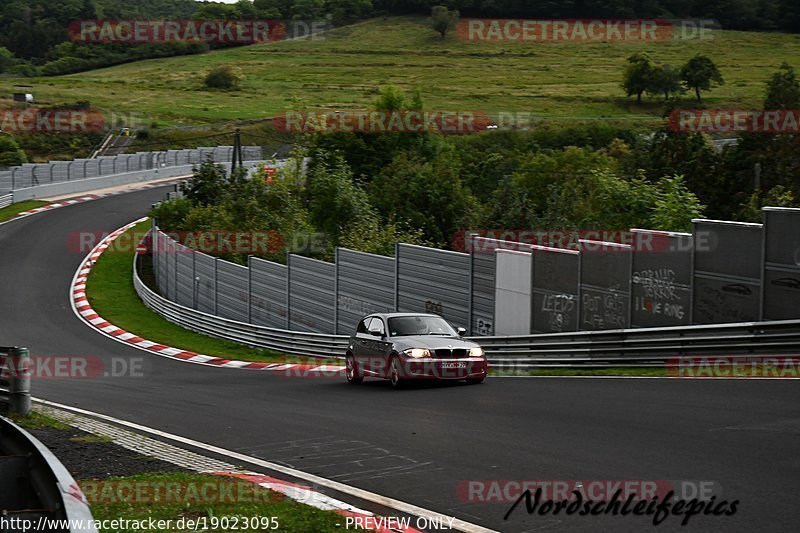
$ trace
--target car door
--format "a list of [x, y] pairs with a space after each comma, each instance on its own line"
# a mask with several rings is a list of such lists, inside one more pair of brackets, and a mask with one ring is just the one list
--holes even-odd
[[367, 326], [370, 338], [367, 342], [369, 349], [369, 365], [367, 369], [372, 371], [376, 375], [384, 377], [388, 376], [389, 357], [391, 353], [391, 344], [386, 334], [386, 326], [382, 318], [374, 316]]
[[368, 330], [368, 326], [373, 317], [366, 317], [360, 321], [357, 327], [355, 335], [353, 336], [352, 351], [355, 359], [359, 367], [363, 369], [367, 359], [369, 350], [367, 343], [371, 337]]

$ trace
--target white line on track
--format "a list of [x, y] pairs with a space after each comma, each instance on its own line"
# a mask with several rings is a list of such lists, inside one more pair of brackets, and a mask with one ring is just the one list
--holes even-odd
[[[106, 415], [38, 398], [31, 398], [37, 403], [100, 419], [145, 433], [204, 450], [208, 452], [262, 467], [277, 472], [366, 501], [386, 507], [406, 514], [447, 523], [452, 517], [398, 500], [295, 469], [191, 439], [172, 434]], [[455, 518], [451, 525], [453, 529], [466, 533], [498, 533], [493, 530]]]

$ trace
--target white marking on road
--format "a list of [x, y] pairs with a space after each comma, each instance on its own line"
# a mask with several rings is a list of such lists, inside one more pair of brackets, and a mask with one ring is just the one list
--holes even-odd
[[[447, 524], [452, 517], [405, 502], [368, 491], [295, 469], [205, 443], [197, 441], [91, 411], [37, 398], [31, 398], [35, 402], [103, 420], [186, 445], [202, 449], [208, 452], [255, 465], [299, 479], [323, 487], [411, 515], [425, 518]], [[498, 533], [493, 530], [455, 518], [452, 523], [452, 529], [466, 533]]]

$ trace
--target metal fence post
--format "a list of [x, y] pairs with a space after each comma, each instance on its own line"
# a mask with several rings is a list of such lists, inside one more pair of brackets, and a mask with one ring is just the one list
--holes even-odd
[[395, 243], [395, 254], [394, 277], [394, 311], [399, 311], [399, 251], [400, 247], [399, 243]]
[[28, 415], [31, 411], [31, 406], [30, 387], [31, 383], [30, 364], [30, 358], [29, 349], [14, 347], [9, 352], [8, 356], [13, 362], [14, 372], [9, 381], [9, 404], [10, 412], [22, 415]]
[[334, 326], [333, 333], [334, 335], [338, 334], [338, 324], [339, 290], [339, 247], [335, 247], [334, 270]]

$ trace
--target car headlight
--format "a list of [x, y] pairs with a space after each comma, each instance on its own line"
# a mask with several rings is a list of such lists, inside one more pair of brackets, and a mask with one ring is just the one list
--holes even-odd
[[411, 348], [413, 349], [408, 349], [404, 351], [405, 354], [413, 358], [417, 358], [430, 357], [431, 355], [430, 351], [427, 349], [415, 348]]
[[474, 347], [470, 349], [469, 356], [472, 357], [483, 357], [484, 355], [484, 350], [480, 347]]

